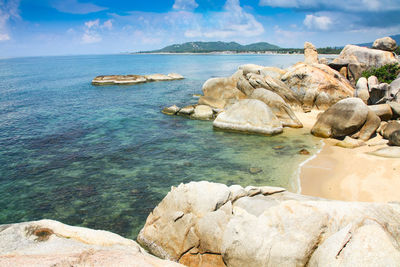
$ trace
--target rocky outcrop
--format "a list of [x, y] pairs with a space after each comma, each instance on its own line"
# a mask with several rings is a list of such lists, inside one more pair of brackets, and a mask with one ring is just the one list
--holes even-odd
[[287, 69], [288, 72], [282, 76], [282, 81], [291, 89], [302, 104], [305, 109], [311, 109], [314, 107], [324, 110], [335, 103], [344, 98], [353, 96], [354, 92], [354, 89], [348, 81], [341, 75], [338, 72], [323, 64], [318, 64], [310, 65], [302, 63], [298, 63]]
[[343, 67], [347, 67], [347, 77], [354, 86], [358, 80], [361, 76], [362, 72], [373, 67], [376, 68], [384, 66], [384, 65], [397, 63], [399, 62], [395, 55], [391, 52], [374, 49], [367, 48], [354, 45], [347, 45], [341, 52], [338, 58], [337, 58], [328, 65], [338, 71]]
[[394, 40], [390, 37], [384, 37], [374, 41], [372, 48], [375, 49], [387, 51], [391, 52], [395, 51], [395, 50], [397, 47], [396, 41]]
[[183, 266], [174, 262], [159, 259], [149, 254], [134, 241], [110, 232], [66, 225], [56, 221], [50, 220], [41, 220], [14, 224], [0, 225], [0, 266], [11, 266], [15, 267], [22, 266], [110, 266], [135, 266], [140, 267]]
[[273, 113], [271, 109], [262, 101], [255, 99], [245, 99], [239, 101], [226, 109], [226, 110], [220, 113], [214, 121], [212, 125], [216, 128], [231, 131], [235, 131], [268, 135], [277, 134], [283, 132], [282, 124]]
[[202, 90], [205, 97], [209, 97], [215, 99], [243, 99], [247, 96], [237, 88], [236, 85], [239, 80], [239, 78], [243, 76], [243, 71], [239, 70], [234, 74], [230, 77], [216, 78], [212, 78], [206, 81], [203, 85]]
[[262, 66], [254, 64], [247, 64], [243, 65], [240, 65], [238, 69], [243, 71], [243, 75], [245, 76], [249, 73], [259, 74], [260, 75], [265, 76], [269, 76], [276, 79], [280, 79], [282, 75], [283, 75], [287, 72], [286, 71], [276, 67], [272, 67]]
[[138, 237], [139, 243], [146, 247], [153, 253], [163, 258], [183, 262], [190, 266], [198, 266], [199, 260], [213, 257], [216, 266], [399, 266], [400, 262], [400, 253], [398, 244], [400, 240], [400, 205], [396, 203], [369, 203], [333, 201], [304, 196], [287, 192], [283, 188], [265, 187], [242, 187], [237, 185], [229, 186], [206, 182], [192, 182], [174, 187], [148, 217], [145, 225]]
[[140, 75], [106, 75], [98, 76], [92, 80], [92, 85], [129, 85], [148, 82], [163, 81], [167, 81], [184, 79], [183, 75], [173, 73], [166, 75], [162, 74]]
[[213, 112], [212, 108], [206, 105], [197, 105], [194, 110], [193, 114], [191, 115], [193, 119], [204, 120], [209, 120], [213, 118]]
[[318, 57], [318, 53], [316, 48], [313, 44], [309, 42], [305, 42], [304, 47], [304, 53], [305, 61], [303, 61], [307, 64], [318, 64], [319, 62]]
[[299, 119], [298, 119], [293, 111], [289, 105], [277, 94], [263, 88], [256, 88], [250, 96], [251, 99], [257, 99], [263, 102], [270, 107], [275, 116], [279, 119], [284, 127], [302, 128], [303, 126]]
[[319, 137], [327, 138], [331, 137], [336, 138], [342, 138], [346, 136], [350, 136], [359, 132], [358, 134], [363, 141], [368, 140], [373, 133], [377, 130], [380, 124], [380, 120], [368, 107], [360, 98], [349, 98], [340, 101], [332, 106], [319, 116], [311, 131], [312, 134]]

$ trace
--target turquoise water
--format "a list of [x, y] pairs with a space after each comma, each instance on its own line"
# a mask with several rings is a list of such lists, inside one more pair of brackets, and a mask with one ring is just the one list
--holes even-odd
[[[102, 56], [37, 57], [0, 60], [0, 224], [47, 218], [70, 224], [112, 231], [131, 238], [135, 237], [145, 221], [148, 214], [174, 185], [191, 181], [205, 180], [230, 184], [284, 186], [293, 191], [297, 190], [296, 172], [298, 164], [307, 158], [297, 153], [301, 148], [316, 151], [317, 140], [303, 130], [286, 129], [284, 134], [270, 137], [213, 131], [211, 122], [195, 121], [180, 117], [163, 115], [160, 111], [164, 106], [196, 103], [197, 99], [192, 95], [201, 93], [201, 87], [205, 80], [211, 77], [231, 75], [239, 65], [247, 63], [285, 67], [302, 60], [302, 56], [233, 55], [108, 55]], [[185, 76], [186, 80], [123, 86], [92, 86], [90, 82], [93, 77], [102, 74], [144, 74], [177, 72]], [[248, 172], [251, 167], [261, 168], [262, 172], [255, 174]]]

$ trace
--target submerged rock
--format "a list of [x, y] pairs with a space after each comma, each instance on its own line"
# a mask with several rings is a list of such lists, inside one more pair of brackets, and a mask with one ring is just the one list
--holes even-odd
[[194, 111], [195, 107], [193, 105], [189, 105], [189, 106], [184, 107], [179, 110], [178, 114], [181, 115], [190, 116]]
[[179, 80], [184, 78], [181, 74], [172, 73], [167, 75], [162, 74], [140, 75], [106, 75], [98, 76], [92, 80], [92, 84], [95, 85], [128, 85], [148, 82], [161, 81]]
[[238, 185], [228, 186], [203, 181], [175, 186], [149, 216], [138, 237], [138, 241], [153, 253], [164, 258], [174, 260], [187, 259], [197, 259], [201, 256], [211, 254], [220, 259], [228, 266], [379, 266], [396, 266], [400, 264], [400, 252], [397, 244], [400, 240], [400, 204], [348, 202], [327, 200], [290, 193], [281, 188], [251, 186], [244, 188]]
[[180, 109], [176, 105], [172, 105], [174, 106], [167, 107], [162, 110], [162, 114], [163, 113], [167, 115], [174, 115], [178, 113]]
[[237, 131], [270, 135], [281, 133], [283, 130], [282, 124], [273, 113], [271, 109], [262, 101], [254, 99], [244, 99], [246, 100], [241, 100], [229, 107], [218, 115], [213, 124], [214, 127], [226, 130]]
[[153, 267], [158, 266], [183, 266], [174, 262], [159, 259], [149, 254], [134, 241], [110, 232], [66, 225], [56, 221], [50, 220], [41, 220], [14, 224], [0, 225], [0, 266], [11, 266], [15, 267], [22, 266], [121, 266]]

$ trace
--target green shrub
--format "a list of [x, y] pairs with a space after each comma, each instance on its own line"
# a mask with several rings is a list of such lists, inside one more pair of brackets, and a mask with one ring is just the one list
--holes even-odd
[[389, 83], [389, 84], [394, 80], [395, 80], [397, 76], [400, 72], [400, 65], [397, 63], [393, 64], [390, 64], [383, 66], [379, 68], [372, 68], [367, 70], [362, 73], [362, 77], [368, 78], [368, 77], [372, 76], [376, 76], [381, 83]]

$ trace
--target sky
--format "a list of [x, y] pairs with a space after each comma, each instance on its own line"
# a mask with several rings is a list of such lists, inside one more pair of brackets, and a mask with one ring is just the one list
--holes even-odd
[[259, 42], [267, 42], [287, 48], [302, 48], [305, 41], [309, 41], [318, 47], [341, 46], [351, 43], [371, 42], [377, 38], [390, 35], [400, 34], [400, 0], [156, 0], [129, 0], [0, 0], [0, 57], [38, 56], [45, 55], [106, 54], [152, 50], [157, 49], [173, 44], [194, 41], [233, 41], [243, 44]]

